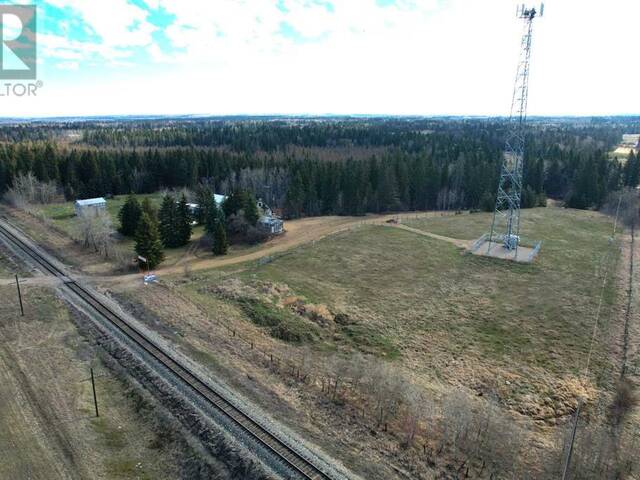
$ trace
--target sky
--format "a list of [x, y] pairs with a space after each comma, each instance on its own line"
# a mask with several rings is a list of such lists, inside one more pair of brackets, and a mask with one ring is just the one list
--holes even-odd
[[[0, 96], [0, 114], [4, 117], [191, 114], [214, 115], [253, 114], [508, 115], [523, 25], [515, 16], [517, 1], [501, 0], [37, 0], [38, 79], [44, 84], [35, 97]], [[529, 111], [530, 115], [589, 115], [640, 114], [640, 0], [547, 0], [544, 17], [535, 20], [530, 85]], [[5, 33], [16, 27], [15, 19], [4, 17]], [[33, 2], [0, 0], [0, 6]], [[0, 95], [4, 92], [5, 80], [0, 80]]]

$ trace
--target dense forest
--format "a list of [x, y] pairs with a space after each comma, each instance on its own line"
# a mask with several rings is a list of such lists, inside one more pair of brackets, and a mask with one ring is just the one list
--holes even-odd
[[[241, 118], [237, 119], [167, 119], [48, 122], [0, 126], [0, 193], [8, 190], [17, 174], [31, 171], [42, 182], [54, 182], [67, 199], [130, 193], [146, 193], [168, 188], [194, 187], [204, 184], [223, 194], [239, 189], [248, 190], [291, 217], [325, 214], [344, 214], [431, 209], [492, 209], [507, 126], [505, 119], [337, 118], [325, 119]], [[533, 119], [528, 129], [523, 206], [541, 205], [547, 197], [565, 201], [568, 206], [579, 208], [600, 207], [609, 193], [625, 185], [638, 186], [640, 167], [636, 158], [610, 158], [609, 151], [621, 140], [622, 134], [640, 132], [640, 118], [629, 117], [585, 119]]]

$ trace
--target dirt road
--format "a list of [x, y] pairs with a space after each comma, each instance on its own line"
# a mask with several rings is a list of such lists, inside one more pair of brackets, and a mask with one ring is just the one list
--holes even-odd
[[[223, 267], [257, 260], [290, 250], [296, 247], [314, 242], [335, 234], [365, 225], [382, 225], [398, 228], [452, 243], [462, 248], [466, 248], [469, 242], [438, 235], [411, 228], [400, 223], [389, 223], [390, 219], [400, 222], [404, 219], [438, 217], [450, 214], [441, 212], [410, 212], [401, 214], [371, 215], [360, 217], [327, 216], [306, 218], [285, 222], [286, 233], [267, 242], [255, 250], [219, 257], [207, 256], [203, 258], [199, 258], [192, 254], [187, 255], [174, 264], [161, 266], [154, 271], [159, 275], [167, 275], [183, 273], [187, 268], [191, 271], [197, 271]], [[140, 274], [110, 276], [94, 278], [102, 283], [140, 281]]]
[[450, 243], [460, 248], [468, 249], [474, 242], [473, 241], [457, 239], [436, 234], [407, 226], [400, 223], [401, 224], [384, 224], [388, 226], [397, 228], [414, 233], [420, 235], [432, 238]]

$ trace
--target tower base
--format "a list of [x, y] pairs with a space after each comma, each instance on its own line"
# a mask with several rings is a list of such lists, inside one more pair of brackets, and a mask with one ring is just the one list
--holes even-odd
[[475, 242], [470, 250], [472, 254], [476, 255], [515, 261], [521, 263], [531, 263], [537, 256], [540, 250], [541, 242], [540, 242], [533, 248], [520, 245], [517, 249], [506, 249], [503, 241], [497, 241], [489, 242], [486, 235]]

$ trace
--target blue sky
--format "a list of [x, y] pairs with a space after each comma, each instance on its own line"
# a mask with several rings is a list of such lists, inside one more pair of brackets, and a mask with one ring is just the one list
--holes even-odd
[[[328, 113], [502, 115], [508, 113], [521, 25], [515, 18], [515, 1], [505, 0], [39, 0], [38, 5], [38, 46], [39, 78], [45, 84], [36, 98], [0, 98], [1, 116], [137, 114], [203, 114]], [[530, 107], [532, 114], [595, 114], [640, 113], [640, 96], [636, 93], [640, 70], [640, 26], [640, 3], [636, 0], [548, 0], [545, 17], [535, 25]], [[0, 0], [9, 4], [28, 2]]]

